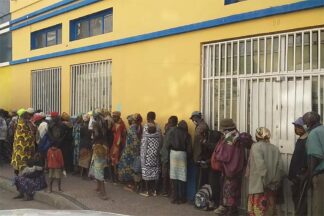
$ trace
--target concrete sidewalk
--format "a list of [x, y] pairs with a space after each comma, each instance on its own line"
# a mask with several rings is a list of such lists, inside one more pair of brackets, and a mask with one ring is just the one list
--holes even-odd
[[[80, 177], [68, 175], [67, 177], [62, 179], [62, 188], [64, 192], [60, 193], [55, 193], [50, 194], [45, 191], [37, 192], [35, 195], [35, 200], [45, 202], [50, 205], [60, 209], [88, 209], [100, 211], [111, 212], [129, 215], [139, 215], [143, 216], [148, 215], [162, 216], [167, 215], [185, 216], [190, 215], [194, 216], [197, 215], [201, 216], [214, 215], [213, 212], [209, 212], [197, 210], [194, 206], [187, 204], [177, 205], [171, 204], [169, 199], [164, 197], [143, 197], [135, 193], [123, 189], [124, 185], [114, 185], [110, 183], [106, 183], [107, 194], [109, 199], [105, 201], [100, 199], [95, 192], [95, 181], [83, 180]], [[0, 167], [0, 186], [15, 191], [15, 187], [11, 186], [9, 179], [13, 179], [13, 169], [8, 165]], [[54, 192], [56, 188], [55, 182], [53, 188]]]

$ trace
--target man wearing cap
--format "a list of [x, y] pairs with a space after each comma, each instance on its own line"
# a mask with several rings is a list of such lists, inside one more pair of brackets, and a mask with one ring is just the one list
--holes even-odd
[[194, 136], [193, 147], [193, 158], [196, 165], [196, 168], [198, 172], [196, 176], [196, 192], [200, 189], [202, 185], [208, 183], [208, 177], [209, 173], [208, 166], [207, 164], [201, 164], [206, 162], [204, 161], [203, 160], [203, 149], [207, 142], [209, 128], [207, 124], [202, 117], [202, 113], [198, 111], [194, 111], [191, 115], [190, 120], [191, 118], [192, 122], [196, 125]]
[[291, 124], [295, 125], [294, 126], [295, 134], [299, 137], [295, 145], [294, 153], [293, 153], [289, 169], [288, 179], [294, 184], [291, 187], [292, 193], [292, 197], [295, 207], [296, 215], [307, 215], [307, 202], [304, 198], [302, 203], [298, 207], [298, 203], [303, 183], [300, 177], [306, 174], [307, 168], [307, 160], [306, 143], [308, 135], [304, 127], [304, 122], [302, 117], [301, 117]]
[[312, 208], [311, 206], [312, 215], [324, 215], [324, 208], [322, 194], [324, 190], [324, 126], [320, 122], [320, 115], [315, 112], [309, 112], [303, 115], [303, 119], [308, 129], [308, 137], [306, 142], [307, 150], [307, 154], [309, 159], [308, 170], [309, 181], [312, 182], [312, 197], [311, 202]]

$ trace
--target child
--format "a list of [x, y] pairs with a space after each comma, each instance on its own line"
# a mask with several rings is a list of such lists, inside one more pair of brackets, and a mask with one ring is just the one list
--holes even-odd
[[108, 199], [106, 195], [105, 187], [104, 182], [104, 169], [107, 165], [107, 148], [105, 145], [101, 144], [94, 144], [93, 147], [93, 151], [92, 164], [91, 166], [93, 170], [93, 175], [97, 182], [97, 185], [96, 192], [100, 194], [99, 195], [101, 199], [106, 200]]
[[50, 184], [49, 191], [51, 194], [52, 190], [52, 185], [55, 178], [58, 182], [58, 190], [61, 191], [62, 191], [61, 186], [61, 179], [63, 172], [65, 173], [66, 172], [62, 170], [64, 169], [64, 162], [62, 152], [57, 146], [57, 143], [56, 143], [51, 147], [50, 147], [47, 153], [47, 164], [49, 171], [49, 176]]

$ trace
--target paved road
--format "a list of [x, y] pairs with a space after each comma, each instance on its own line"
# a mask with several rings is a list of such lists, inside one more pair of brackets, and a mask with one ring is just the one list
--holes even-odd
[[52, 207], [42, 203], [35, 201], [24, 201], [20, 199], [19, 200], [13, 199], [11, 199], [17, 195], [17, 194], [4, 190], [0, 188], [0, 210], [19, 209], [27, 208], [42, 209], [56, 209]]

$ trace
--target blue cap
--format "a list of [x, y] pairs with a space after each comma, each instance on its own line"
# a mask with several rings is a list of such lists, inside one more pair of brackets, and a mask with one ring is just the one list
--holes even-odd
[[292, 124], [300, 126], [304, 126], [304, 124], [303, 117], [299, 117], [296, 121], [295, 119], [295, 123], [294, 121]]

